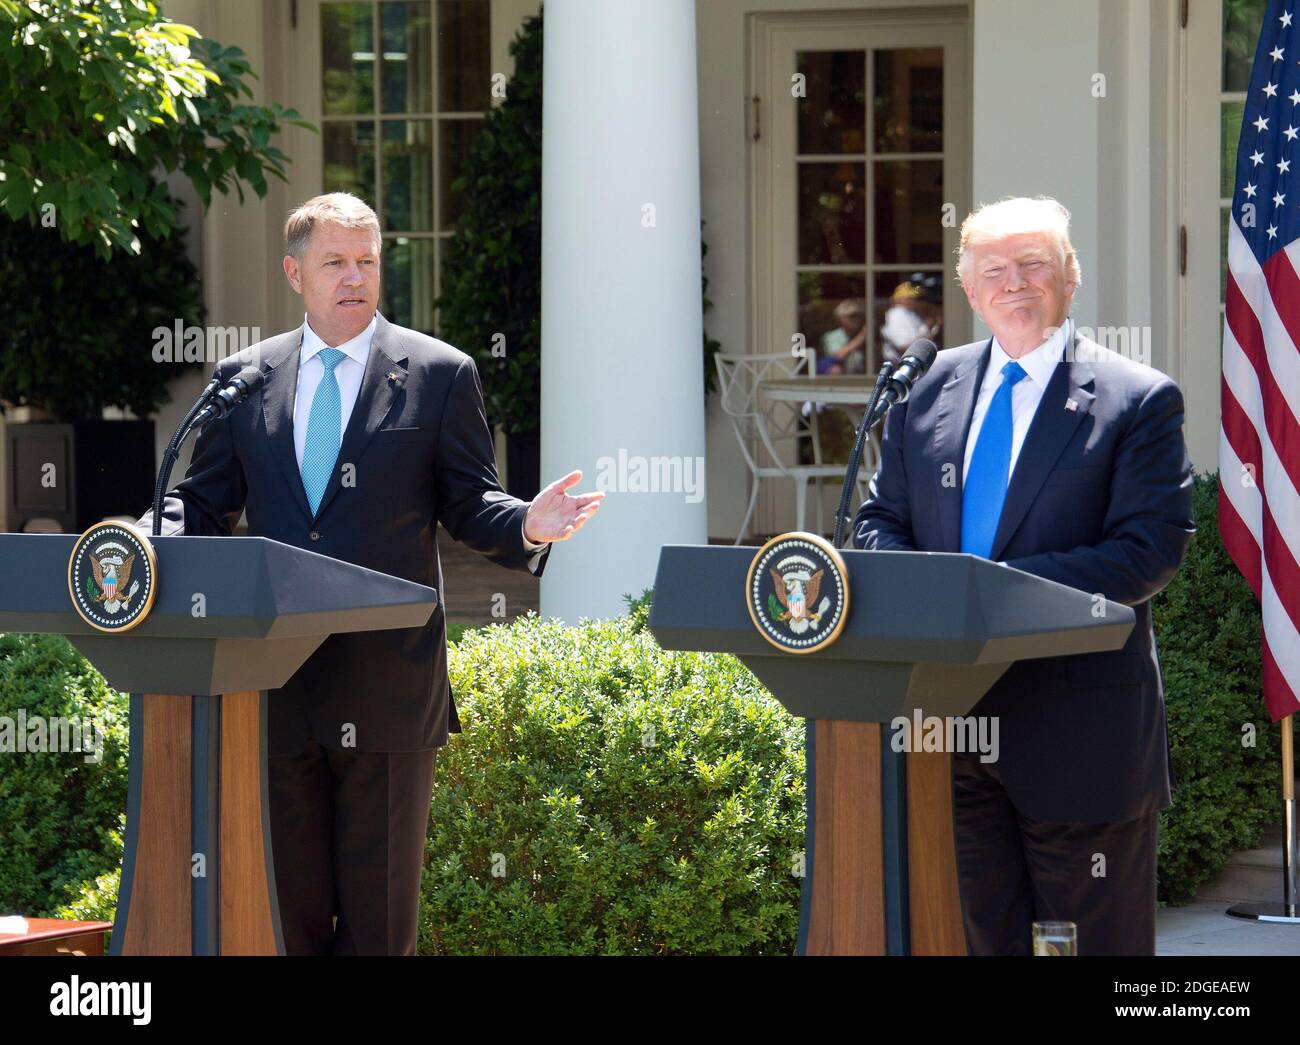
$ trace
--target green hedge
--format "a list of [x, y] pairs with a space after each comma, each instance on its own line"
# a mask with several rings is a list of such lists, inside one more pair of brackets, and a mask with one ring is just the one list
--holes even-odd
[[422, 894], [420, 951], [435, 954], [790, 954], [797, 933], [800, 880], [793, 873], [803, 842], [802, 727], [730, 656], [663, 652], [644, 628], [644, 602], [629, 617], [571, 628], [530, 615], [509, 626], [469, 631], [451, 658], [452, 682], [465, 732], [439, 753]]
[[20, 708], [29, 724], [36, 716], [94, 722], [103, 738], [102, 761], [88, 763], [81, 752], [0, 751], [0, 911], [36, 917], [57, 916], [58, 909], [79, 897], [83, 884], [105, 873], [115, 873], [121, 858], [121, 834], [127, 797], [128, 699], [114, 689], [61, 636], [0, 634], [0, 715], [17, 727]]
[[[1259, 846], [1262, 828], [1281, 821], [1279, 731], [1271, 725], [1260, 695], [1260, 610], [1250, 589], [1224, 551], [1217, 524], [1217, 474], [1197, 476], [1192, 494], [1197, 532], [1173, 581], [1152, 603], [1164, 685], [1176, 786], [1173, 805], [1161, 814], [1158, 870], [1160, 899], [1173, 905], [1191, 902], [1199, 886], [1218, 877], [1234, 852]], [[1253, 730], [1255, 744], [1243, 743]]]

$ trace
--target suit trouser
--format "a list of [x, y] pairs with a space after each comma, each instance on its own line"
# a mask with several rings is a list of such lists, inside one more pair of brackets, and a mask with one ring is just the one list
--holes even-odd
[[996, 763], [982, 764], [976, 754], [953, 754], [954, 816], [959, 882], [967, 940], [971, 955], [1032, 954], [1032, 922], [1058, 920], [1076, 922], [1079, 955], [1153, 955], [1155, 946], [1157, 812], [1123, 823], [1057, 823], [1030, 819], [1017, 810], [1002, 785]]
[[415, 955], [420, 883], [437, 749], [390, 753], [326, 751], [313, 739], [301, 756], [268, 758], [269, 803], [276, 884], [286, 954], [339, 955], [370, 954]]

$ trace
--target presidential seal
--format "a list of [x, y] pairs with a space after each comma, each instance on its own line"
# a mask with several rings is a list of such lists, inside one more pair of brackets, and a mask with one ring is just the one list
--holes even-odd
[[148, 537], [133, 525], [121, 522], [105, 521], [89, 527], [76, 542], [69, 560], [68, 575], [69, 594], [79, 615], [94, 628], [107, 632], [125, 632], [139, 624], [147, 615], [152, 606], [156, 592], [156, 556]]
[[817, 535], [803, 532], [791, 532], [774, 537], [759, 549], [747, 571], [746, 600], [750, 616], [759, 632], [769, 643], [788, 653], [809, 653], [825, 647], [838, 638], [848, 614], [849, 592], [847, 569], [842, 557], [830, 542]]

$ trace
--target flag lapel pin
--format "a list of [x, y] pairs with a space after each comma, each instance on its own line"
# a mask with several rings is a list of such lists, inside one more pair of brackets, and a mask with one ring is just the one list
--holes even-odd
[[1077, 411], [1078, 407], [1077, 401], [1072, 398], [1068, 398], [1065, 404], [1065, 409], [1072, 412]]

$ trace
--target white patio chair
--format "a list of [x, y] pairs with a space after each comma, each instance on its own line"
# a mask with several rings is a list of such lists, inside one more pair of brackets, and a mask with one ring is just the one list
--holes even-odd
[[[823, 463], [815, 409], [805, 418], [796, 403], [761, 401], [759, 382], [802, 377], [816, 372], [815, 352], [809, 350], [804, 358], [797, 358], [788, 353], [756, 354], [715, 353], [722, 407], [730, 419], [751, 476], [751, 492], [746, 513], [734, 545], [745, 537], [757, 503], [760, 485], [763, 479], [787, 478], [793, 480], [796, 498], [796, 529], [805, 530], [807, 487], [811, 480], [817, 488], [818, 532], [825, 532], [820, 482], [824, 479], [843, 481], [845, 465]], [[879, 459], [879, 444], [873, 431], [864, 452], [857, 479], [860, 498], [865, 496], [866, 485]], [[777, 446], [788, 445], [791, 455], [798, 457], [798, 444], [805, 439], [811, 442], [813, 465], [784, 463]]]

